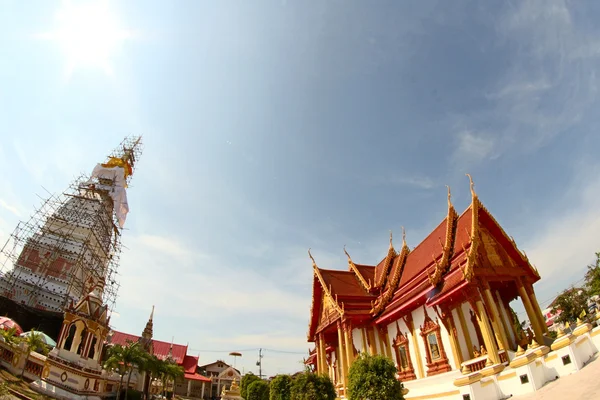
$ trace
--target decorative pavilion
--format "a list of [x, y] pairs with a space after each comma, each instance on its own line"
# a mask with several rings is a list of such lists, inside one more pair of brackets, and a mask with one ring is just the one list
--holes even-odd
[[[399, 380], [410, 381], [465, 368], [465, 363], [470, 363], [469, 372], [508, 362], [508, 353], [533, 340], [542, 344], [547, 329], [532, 285], [541, 278], [526, 256], [480, 201], [470, 176], [471, 205], [460, 215], [455, 211], [448, 188], [447, 217], [417, 246], [410, 251], [404, 236], [399, 251], [393, 246], [391, 234], [387, 255], [376, 265], [356, 264], [347, 252], [348, 271], [320, 269], [308, 251], [313, 263], [313, 293], [308, 335], [308, 341], [316, 344], [306, 361], [316, 372], [329, 374], [336, 385], [340, 397], [345, 395], [349, 368], [360, 351], [387, 356], [397, 364]], [[517, 298], [522, 300], [533, 330], [529, 335], [522, 331], [509, 304]]]

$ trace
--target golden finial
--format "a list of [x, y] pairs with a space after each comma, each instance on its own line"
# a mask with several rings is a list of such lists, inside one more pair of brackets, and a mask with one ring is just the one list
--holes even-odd
[[476, 197], [476, 194], [474, 188], [474, 183], [472, 178], [470, 174], [467, 173], [466, 175], [469, 179], [470, 183], [470, 188], [472, 196], [472, 197]]
[[390, 239], [389, 237], [390, 248], [393, 247], [392, 243], [393, 237], [392, 230], [390, 230]]
[[448, 199], [448, 207], [450, 208], [452, 206], [451, 199], [451, 191], [449, 186], [447, 185], [446, 185], [448, 193], [447, 195]]
[[351, 262], [351, 258], [349, 254], [346, 250], [346, 245], [344, 245], [344, 252], [347, 256], [349, 262]]
[[402, 225], [402, 232], [403, 246], [406, 246], [406, 234], [405, 229]]
[[313, 265], [314, 268], [317, 268], [317, 266], [313, 256], [312, 255], [310, 250], [311, 250], [309, 247], [308, 252], [310, 258], [311, 258]]
[[516, 357], [523, 355], [525, 353], [525, 349], [520, 345], [519, 344], [518, 349], [515, 355], [516, 356], [518, 356]]

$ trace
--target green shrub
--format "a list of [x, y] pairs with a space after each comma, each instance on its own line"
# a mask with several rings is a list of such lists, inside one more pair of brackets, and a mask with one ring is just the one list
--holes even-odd
[[320, 375], [310, 372], [304, 372], [293, 379], [291, 390], [291, 400], [335, 400], [337, 396], [334, 385], [327, 375]]
[[403, 400], [402, 389], [402, 385], [396, 378], [396, 368], [393, 361], [383, 356], [373, 356], [363, 353], [353, 362], [348, 374], [348, 400]]
[[245, 374], [242, 378], [240, 386], [240, 393], [242, 398], [247, 399], [247, 394], [248, 388], [250, 384], [256, 381], [260, 381], [261, 379], [257, 376], [250, 372], [246, 374]]
[[270, 400], [291, 400], [291, 390], [292, 380], [289, 375], [278, 375], [271, 381], [270, 388]]
[[262, 380], [257, 380], [252, 382], [248, 387], [246, 400], [269, 400], [269, 385], [266, 381]]

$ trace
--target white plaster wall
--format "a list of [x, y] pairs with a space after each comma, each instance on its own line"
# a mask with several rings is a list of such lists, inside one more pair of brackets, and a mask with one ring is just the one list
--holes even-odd
[[[423, 308], [421, 307], [416, 310], [412, 311], [412, 316], [415, 329], [415, 334], [413, 338], [412, 338], [418, 345], [421, 357], [421, 364], [422, 362], [424, 376], [417, 376], [420, 378], [427, 377], [426, 356], [426, 350], [424, 342], [420, 334], [421, 330], [420, 328], [424, 322], [424, 317]], [[418, 370], [417, 364], [414, 364], [415, 370]]]
[[596, 351], [600, 350], [600, 326], [598, 326], [592, 330], [590, 334], [592, 341], [596, 350]]
[[[452, 349], [450, 334], [442, 322], [438, 320], [437, 322], [440, 327], [440, 333], [444, 350], [448, 359], [448, 362], [452, 369], [452, 370], [456, 370], [456, 361]], [[436, 312], [433, 310], [429, 309], [428, 312]], [[434, 321], [436, 319], [432, 318]]]
[[[390, 324], [385, 328], [387, 329], [388, 337], [390, 341], [390, 347], [392, 355], [392, 359], [397, 366], [399, 362], [396, 358], [395, 350], [394, 349], [392, 344], [394, 340], [397, 335], [397, 331], [396, 324], [395, 322]], [[410, 342], [409, 344], [409, 349], [410, 347]]]
[[460, 345], [461, 353], [463, 360], [467, 360], [471, 359], [471, 355], [467, 345], [466, 337], [466, 333], [463, 331], [457, 311], [453, 308], [452, 313], [457, 332], [457, 339]]
[[[461, 306], [469, 334], [473, 345], [479, 349], [481, 344], [479, 344], [475, 328], [471, 320], [470, 315], [470, 311], [473, 311], [469, 303], [465, 301]], [[472, 347], [468, 352], [472, 352]]]
[[[556, 376], [563, 377], [571, 374], [577, 371], [577, 368], [574, 356], [571, 351], [569, 346], [556, 350], [551, 352], [547, 354], [545, 358], [546, 368], [546, 379], [549, 380], [555, 379]], [[563, 364], [562, 357], [567, 356], [565, 355], [569, 355], [571, 359], [571, 363], [566, 365]]]
[[517, 342], [515, 337], [513, 333], [513, 329], [511, 327], [513, 324], [512, 320], [505, 309], [505, 308], [502, 304], [500, 295], [499, 291], [495, 291], [495, 298], [498, 303], [498, 309], [501, 314], [501, 316], [504, 321], [506, 325], [509, 336], [509, 342], [513, 343]]
[[365, 351], [365, 349], [363, 349], [362, 336], [361, 332], [362, 328], [356, 328], [352, 330], [352, 337], [353, 343], [358, 352], [361, 353]]

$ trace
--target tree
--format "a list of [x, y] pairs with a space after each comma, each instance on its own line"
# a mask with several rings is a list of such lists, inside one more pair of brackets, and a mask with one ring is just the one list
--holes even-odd
[[11, 327], [11, 328], [4, 330], [6, 329], [0, 329], [0, 335], [4, 341], [8, 344], [16, 344], [20, 342], [21, 338], [16, 333], [16, 327]]
[[249, 372], [243, 376], [241, 381], [240, 390], [240, 394], [242, 398], [247, 399], [247, 393], [249, 385], [254, 382], [257, 381], [261, 380], [259, 377], [250, 372]]
[[269, 400], [269, 385], [266, 381], [262, 380], [256, 380], [251, 383], [248, 387], [246, 400]]
[[348, 377], [348, 400], [403, 400], [402, 390], [402, 386], [401, 382], [397, 380], [396, 375], [397, 371], [393, 361], [383, 356], [371, 356], [366, 353], [362, 353], [353, 363], [349, 370]]
[[564, 291], [552, 302], [552, 309], [553, 313], [557, 314], [555, 321], [559, 323], [573, 322], [577, 320], [583, 311], [587, 309], [587, 301], [588, 297], [586, 291], [580, 288], [572, 288]]
[[292, 378], [288, 375], [278, 375], [270, 382], [270, 400], [291, 400], [291, 394]]
[[596, 295], [600, 295], [600, 252], [595, 252], [596, 258], [595, 264], [588, 265], [588, 269], [585, 276], [586, 287], [589, 295], [592, 296]]
[[122, 361], [124, 364], [128, 375], [127, 384], [125, 390], [125, 398], [127, 399], [128, 392], [130, 384], [131, 377], [134, 367], [138, 367], [142, 366], [145, 360], [144, 352], [139, 342], [129, 342], [128, 345], [123, 348], [122, 357]]
[[327, 375], [320, 375], [310, 372], [304, 372], [296, 377], [293, 381], [291, 389], [291, 400], [335, 400], [337, 396], [334, 385]]
[[107, 358], [104, 364], [104, 368], [108, 371], [115, 372], [120, 376], [120, 380], [117, 391], [117, 400], [119, 400], [123, 381], [125, 375], [128, 371], [126, 366], [124, 362], [124, 358], [123, 354], [124, 350], [124, 346], [118, 344], [114, 344], [108, 348], [107, 353]]
[[46, 343], [43, 338], [41, 333], [32, 330], [29, 334], [22, 339], [22, 341], [25, 345], [26, 354], [25, 357], [25, 362], [20, 375], [22, 379], [27, 363], [27, 362], [32, 351], [40, 349], [43, 352], [47, 352]]
[[145, 353], [144, 369], [149, 376], [149, 383], [147, 387], [144, 387], [144, 398], [149, 398], [148, 393], [154, 381], [158, 379], [161, 379], [162, 365], [164, 362], [154, 355]]
[[173, 362], [165, 361], [162, 368], [163, 374], [163, 386], [165, 393], [165, 398], [167, 395], [167, 384], [171, 381], [173, 381], [173, 387], [176, 380], [184, 376], [184, 371], [182, 367], [178, 365]]

